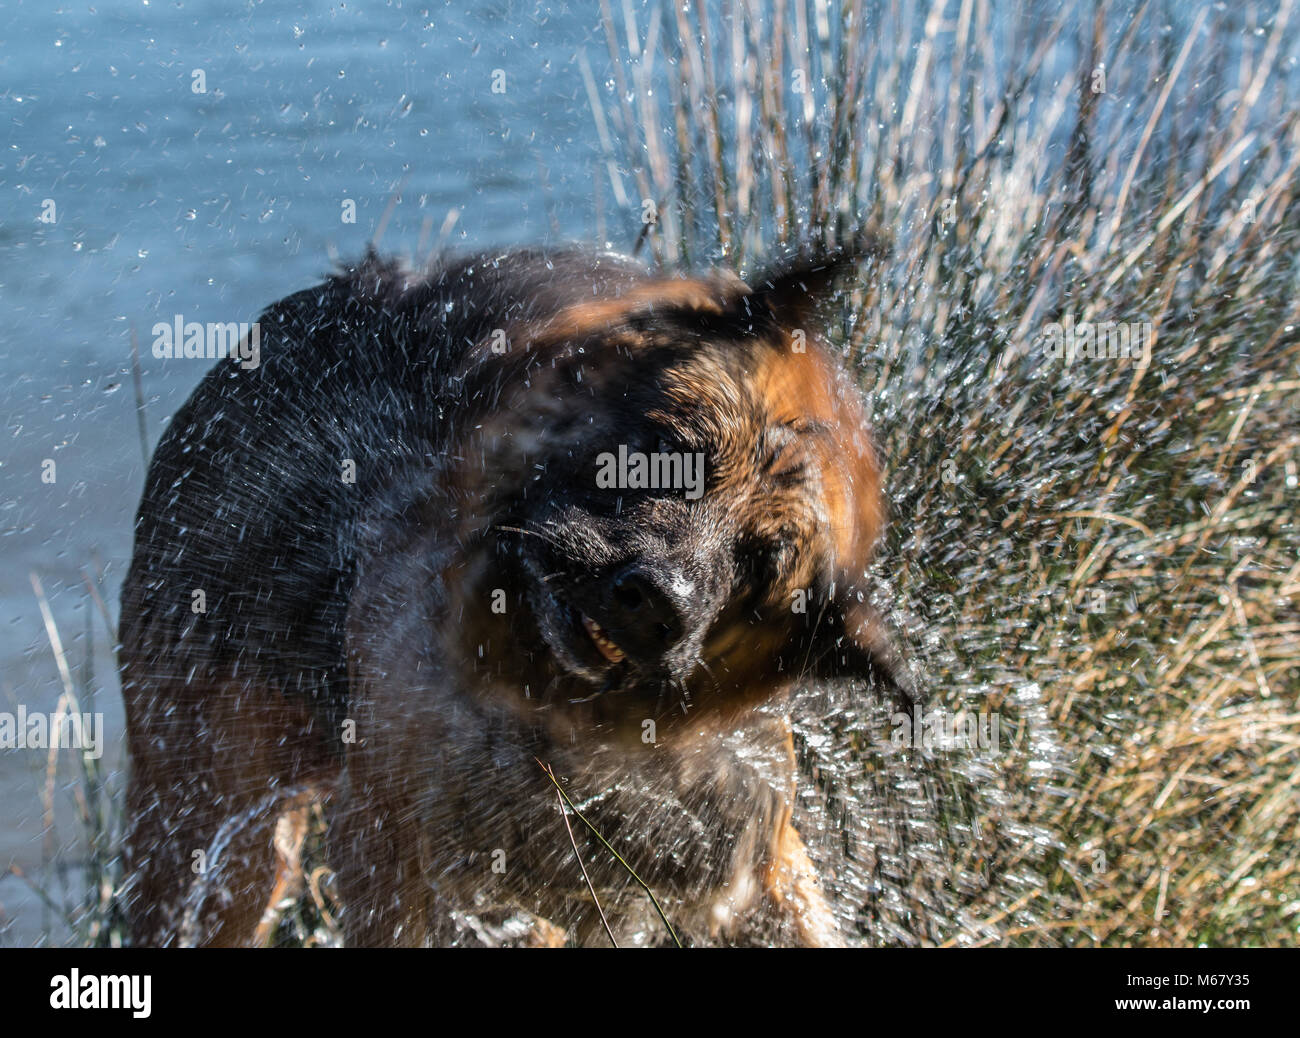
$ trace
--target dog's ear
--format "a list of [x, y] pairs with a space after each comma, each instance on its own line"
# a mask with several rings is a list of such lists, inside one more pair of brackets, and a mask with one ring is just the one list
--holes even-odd
[[831, 297], [838, 283], [865, 261], [883, 256], [887, 250], [877, 237], [867, 233], [859, 233], [845, 243], [833, 247], [817, 244], [804, 244], [753, 279], [754, 290], [749, 303], [763, 305], [775, 318], [779, 325], [786, 328], [805, 327], [815, 320], [818, 308]]
[[914, 679], [897, 647], [897, 635], [878, 611], [856, 593], [850, 592], [838, 597], [829, 613], [825, 627], [821, 632], [821, 644], [815, 669], [818, 676], [827, 679], [864, 680], [873, 687], [893, 695], [902, 704], [908, 706], [924, 702], [927, 696]]

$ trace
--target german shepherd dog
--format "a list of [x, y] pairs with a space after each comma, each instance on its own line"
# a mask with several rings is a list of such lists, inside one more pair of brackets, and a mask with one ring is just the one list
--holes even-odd
[[[852, 249], [801, 252], [747, 284], [732, 274], [668, 278], [608, 252], [526, 250], [443, 260], [418, 274], [375, 256], [271, 307], [260, 317], [261, 364], [214, 368], [169, 425], [149, 468], [122, 605], [121, 655], [131, 763], [124, 886], [135, 944], [254, 945], [271, 939], [278, 906], [298, 891], [306, 812], [323, 803], [348, 945], [681, 943], [826, 945], [844, 941], [792, 819], [796, 765], [788, 717], [788, 693], [797, 684], [846, 677], [916, 697], [869, 598], [866, 571], [883, 520], [879, 474], [858, 389], [830, 358], [817, 328], [816, 307], [860, 256]], [[671, 931], [626, 869], [559, 800], [557, 787], [655, 895]]]

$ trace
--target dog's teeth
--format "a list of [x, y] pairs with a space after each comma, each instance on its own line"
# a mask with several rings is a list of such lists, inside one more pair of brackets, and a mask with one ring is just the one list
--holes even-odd
[[612, 663], [617, 663], [625, 658], [625, 653], [608, 637], [597, 623], [584, 615], [582, 619], [582, 624], [596, 646], [603, 656]]

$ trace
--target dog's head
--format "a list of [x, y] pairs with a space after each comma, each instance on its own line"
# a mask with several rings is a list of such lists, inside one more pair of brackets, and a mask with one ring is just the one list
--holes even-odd
[[479, 513], [496, 561], [470, 595], [485, 601], [497, 587], [512, 589], [498, 624], [523, 673], [554, 673], [563, 696], [700, 703], [765, 695], [775, 687], [814, 677], [857, 677], [914, 696], [881, 620], [867, 604], [865, 574], [882, 522], [879, 475], [858, 390], [822, 349], [817, 307], [855, 257], [842, 253], [796, 258], [747, 285], [733, 276], [646, 282], [562, 310], [542, 324], [511, 330], [508, 353], [491, 357], [489, 343], [480, 348], [467, 378], [470, 391], [494, 401], [466, 466], [480, 487]]

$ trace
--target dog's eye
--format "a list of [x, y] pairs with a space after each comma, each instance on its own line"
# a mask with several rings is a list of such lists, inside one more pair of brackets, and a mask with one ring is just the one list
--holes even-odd
[[753, 581], [758, 586], [765, 587], [778, 581], [793, 558], [793, 538], [785, 530], [773, 536], [756, 536], [744, 539], [738, 547], [738, 567], [743, 577]]
[[668, 433], [660, 431], [653, 431], [646, 435], [643, 441], [646, 445], [643, 451], [648, 454], [673, 454], [681, 452], [681, 445]]
[[783, 488], [795, 485], [803, 480], [807, 472], [807, 460], [802, 451], [798, 431], [786, 425], [770, 426], [761, 438], [758, 447], [761, 471], [776, 485]]
[[764, 468], [769, 468], [793, 447], [797, 441], [797, 432], [786, 424], [768, 425], [760, 434], [757, 445], [758, 460]]

